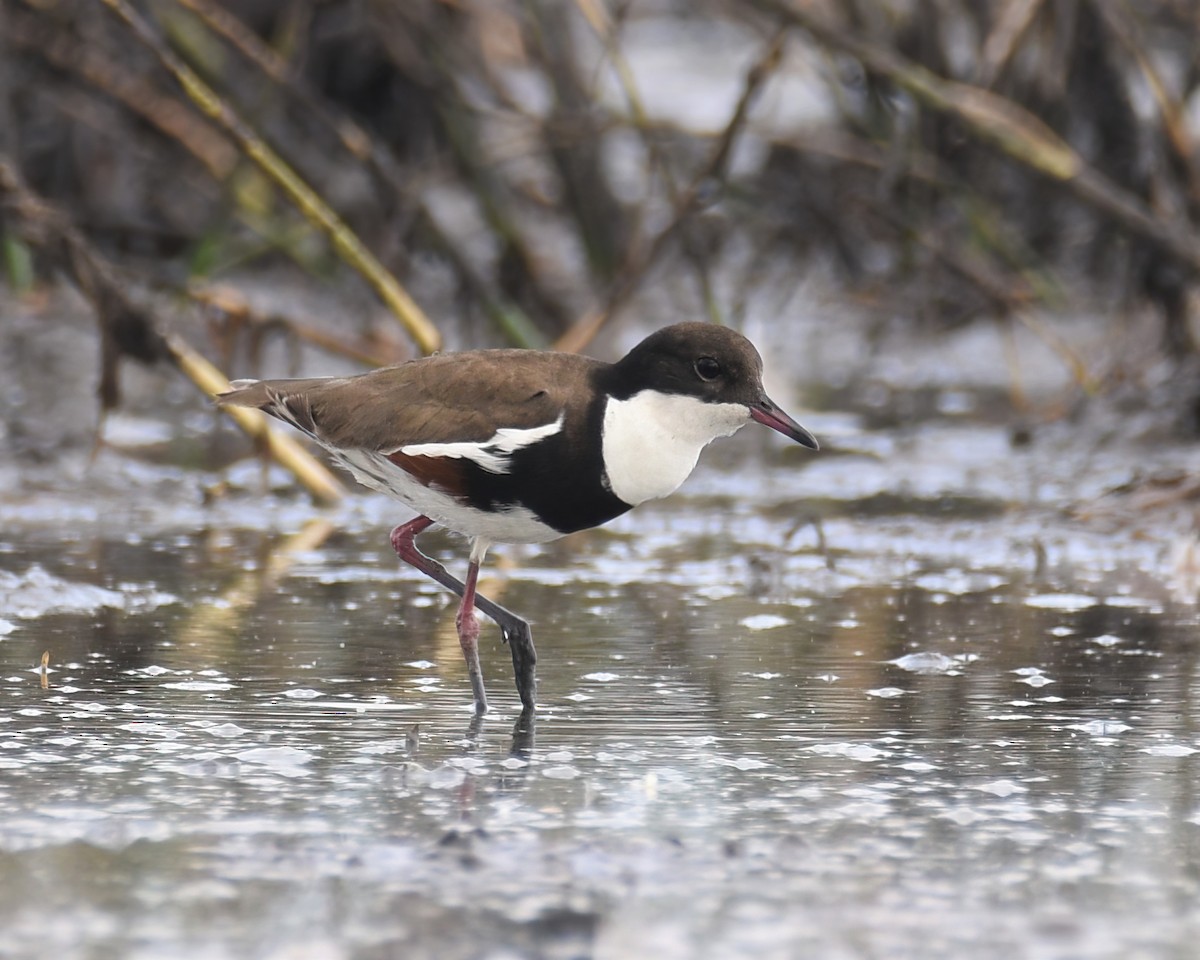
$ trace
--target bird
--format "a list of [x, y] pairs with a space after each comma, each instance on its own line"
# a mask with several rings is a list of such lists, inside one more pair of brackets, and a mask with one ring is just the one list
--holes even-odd
[[[391, 544], [398, 557], [460, 597], [456, 625], [478, 716], [488, 711], [488, 702], [478, 654], [479, 610], [498, 624], [512, 656], [517, 692], [526, 711], [536, 707], [536, 654], [529, 622], [476, 591], [480, 567], [493, 544], [542, 543], [606, 523], [642, 503], [670, 495], [689, 477], [704, 446], [755, 421], [810, 449], [819, 449], [816, 438], [770, 399], [762, 386], [762, 358], [748, 338], [728, 327], [706, 322], [680, 322], [657, 329], [614, 363], [566, 352], [502, 348], [435, 354], [351, 376], [299, 379], [237, 380], [215, 398], [218, 404], [255, 408], [294, 427], [320, 445], [361, 484], [403, 502], [419, 515], [391, 530]], [[435, 523], [470, 539], [466, 579], [460, 581], [416, 546], [416, 537]]]

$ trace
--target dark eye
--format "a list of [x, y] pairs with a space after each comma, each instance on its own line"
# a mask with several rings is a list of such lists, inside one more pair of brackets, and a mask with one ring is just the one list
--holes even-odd
[[714, 380], [721, 375], [722, 371], [721, 367], [718, 361], [711, 357], [701, 357], [695, 363], [695, 368], [696, 372], [701, 379], [706, 381], [710, 381]]

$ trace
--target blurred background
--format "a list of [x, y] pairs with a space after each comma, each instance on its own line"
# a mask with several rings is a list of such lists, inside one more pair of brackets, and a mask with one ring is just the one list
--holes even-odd
[[[1020, 443], [1040, 424], [1102, 408], [1106, 423], [1152, 412], [1151, 427], [1192, 437], [1198, 420], [1193, 304], [1200, 180], [1200, 10], [1186, 0], [1112, 4], [1082, 0], [855, 0], [848, 2], [604, 0], [348, 0], [161, 0], [3, 0], [0, 4], [0, 241], [3, 245], [4, 426], [11, 453], [37, 459], [93, 440], [100, 410], [121, 410], [127, 359], [158, 369], [147, 381], [135, 372], [129, 403], [157, 410], [203, 406], [185, 379], [163, 371], [196, 350], [230, 375], [342, 372], [447, 348], [508, 344], [616, 354], [652, 327], [694, 317], [741, 326], [786, 364], [804, 404], [828, 408], [847, 390], [861, 396], [868, 358], [921, 365], [968, 328], [984, 330], [944, 363], [978, 362], [974, 386], [991, 386]], [[920, 374], [880, 398], [875, 408], [902, 417], [920, 403]]]

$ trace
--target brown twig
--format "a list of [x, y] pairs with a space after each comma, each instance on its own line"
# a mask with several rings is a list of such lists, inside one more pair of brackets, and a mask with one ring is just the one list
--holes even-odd
[[[209, 0], [177, 0], [183, 6], [195, 13], [208, 28], [229, 42], [245, 59], [302, 105], [309, 116], [331, 129], [346, 151], [365, 166], [381, 191], [385, 190], [413, 205], [418, 211], [414, 223], [419, 222], [426, 240], [451, 263], [465, 286], [511, 343], [526, 347], [543, 346], [545, 341], [519, 306], [494, 291], [467, 260], [433, 215], [422, 190], [406, 178], [394, 158], [345, 112], [305, 84], [281, 57], [233, 14]], [[510, 221], [485, 203], [488, 219], [531, 277], [533, 258]], [[545, 314], [555, 316], [559, 308], [537, 286], [533, 292]], [[469, 169], [479, 151], [469, 147], [461, 151], [465, 167]]]
[[1044, 0], [1007, 0], [995, 22], [982, 47], [981, 56], [975, 79], [981, 87], [991, 87], [1013, 55], [1042, 7]]
[[186, 290], [187, 296], [211, 314], [255, 331], [284, 330], [303, 341], [333, 355], [342, 356], [368, 367], [378, 367], [408, 359], [410, 355], [397, 355], [394, 349], [390, 351], [381, 350], [379, 344], [362, 337], [348, 337], [343, 333], [332, 333], [314, 325], [278, 313], [266, 314], [256, 309], [235, 289], [224, 286], [193, 285]]
[[263, 139], [184, 62], [168, 47], [150, 25], [127, 0], [102, 0], [126, 25], [137, 39], [150, 49], [202, 112], [220, 125], [273, 182], [282, 189], [304, 214], [326, 233], [338, 254], [368, 280], [424, 353], [431, 353], [440, 348], [441, 336], [416, 303], [343, 221]]
[[672, 220], [653, 239], [644, 253], [638, 252], [633, 244], [603, 307], [589, 312], [556, 342], [555, 349], [573, 352], [581, 351], [630, 297], [686, 220], [700, 207], [704, 192], [725, 182], [728, 172], [728, 163], [735, 140], [745, 127], [751, 106], [768, 78], [778, 68], [787, 32], [779, 29], [772, 38], [762, 56], [747, 73], [741, 95], [733, 113], [699, 173], [676, 199]]
[[[147, 364], [167, 359], [210, 397], [228, 388], [229, 380], [180, 337], [162, 333], [162, 326], [149, 310], [133, 302], [109, 262], [95, 250], [63, 211], [40, 198], [26, 186], [13, 163], [0, 155], [0, 204], [14, 213], [25, 240], [65, 267], [94, 309], [101, 329], [102, 361], [100, 391], [103, 410], [111, 409], [119, 401], [118, 368], [121, 357], [128, 356]], [[241, 427], [267, 449], [273, 458], [293, 473], [317, 500], [335, 502], [345, 494], [340, 481], [290, 437], [271, 427], [263, 414], [241, 408], [227, 408]]]
[[56, 68], [77, 74], [87, 83], [106, 94], [180, 144], [202, 163], [214, 179], [223, 181], [234, 171], [239, 155], [232, 143], [207, 123], [199, 119], [176, 98], [165, 96], [121, 64], [105, 55], [97, 46], [79, 43], [61, 30], [48, 28], [43, 20], [9, 10], [5, 24], [6, 40], [19, 47], [37, 52]]
[[1196, 153], [1181, 104], [1170, 95], [1159, 71], [1146, 52], [1138, 23], [1125, 4], [1104, 0], [1092, 3], [1112, 36], [1121, 44], [1140, 70], [1155, 100], [1166, 139], [1186, 172], [1188, 193], [1193, 202], [1200, 202], [1200, 169], [1196, 161]]
[[179, 5], [191, 11], [212, 31], [226, 40], [247, 60], [278, 85], [288, 90], [304, 107], [308, 114], [319, 120], [335, 133], [345, 149], [358, 159], [370, 165], [379, 166], [379, 151], [375, 150], [370, 136], [355, 122], [343, 113], [331, 109], [327, 102], [298, 80], [288, 63], [232, 13], [211, 0], [176, 0]]
[[1157, 219], [1141, 199], [1088, 165], [1067, 142], [1029, 111], [1010, 100], [983, 89], [941, 77], [896, 52], [840, 30], [807, 7], [784, 0], [753, 0], [755, 5], [791, 25], [805, 30], [820, 43], [854, 56], [869, 71], [890, 80], [928, 108], [955, 117], [974, 135], [1019, 163], [1055, 181], [1087, 205], [1165, 252], [1195, 273], [1200, 273], [1200, 238], [1185, 223]]

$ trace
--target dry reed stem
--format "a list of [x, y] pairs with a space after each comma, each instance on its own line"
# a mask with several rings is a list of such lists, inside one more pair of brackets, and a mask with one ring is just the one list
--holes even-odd
[[[257, 410], [242, 407], [222, 406], [221, 410], [230, 416], [246, 434], [256, 441], [270, 458], [291, 472], [315, 499], [323, 503], [336, 503], [345, 496], [345, 488], [331, 472], [315, 459], [294, 439], [273, 426], [266, 415]], [[178, 336], [169, 333], [165, 339], [174, 363], [188, 379], [211, 398], [229, 389], [230, 382], [220, 370]]]
[[1089, 206], [1175, 258], [1193, 273], [1200, 273], [1200, 239], [1185, 223], [1157, 218], [1141, 199], [1088, 165], [1071, 146], [1034, 114], [1012, 101], [981, 88], [943, 78], [894, 51], [846, 33], [804, 7], [784, 0], [753, 0], [758, 7], [809, 33], [820, 43], [853, 56], [869, 71], [889, 79], [925, 106], [957, 118], [977, 137], [1016, 161], [1050, 178]]
[[669, 241], [698, 206], [702, 192], [708, 185], [724, 183], [728, 173], [728, 161], [736, 138], [744, 130], [751, 107], [762, 87], [780, 64], [787, 31], [781, 29], [774, 34], [763, 54], [747, 73], [742, 92], [731, 116], [700, 172], [682, 192], [676, 194], [672, 220], [652, 241], [644, 254], [638, 252], [641, 248], [636, 244], [630, 244], [630, 252], [604, 307], [590, 311], [572, 326], [554, 345], [554, 349], [569, 352], [578, 352], [585, 348], [634, 292], [640, 282], [663, 253]]
[[296, 205], [305, 216], [327, 234], [335, 251], [372, 285], [424, 354], [436, 352], [441, 347], [441, 335], [396, 279], [390, 274], [344, 222], [304, 180], [193, 70], [168, 48], [146, 20], [125, 0], [102, 0], [156, 56], [182, 87], [196, 106], [229, 133], [243, 151]]
[[[146, 309], [133, 305], [108, 261], [97, 252], [62, 210], [40, 198], [24, 184], [14, 164], [0, 154], [0, 199], [16, 216], [28, 241], [62, 262], [96, 312], [102, 330], [103, 360], [101, 394], [106, 403], [115, 396], [115, 368], [123, 348], [114, 342], [120, 337], [114, 328], [120, 324], [126, 325], [125, 335], [135, 337], [145, 360], [167, 357], [194, 384], [211, 397], [228, 388], [229, 379], [178, 336], [163, 334], [160, 325]], [[346, 493], [339, 480], [293, 439], [270, 426], [263, 414], [241, 408], [225, 409], [245, 431], [269, 450], [278, 462], [291, 471], [318, 501], [335, 503]]]

